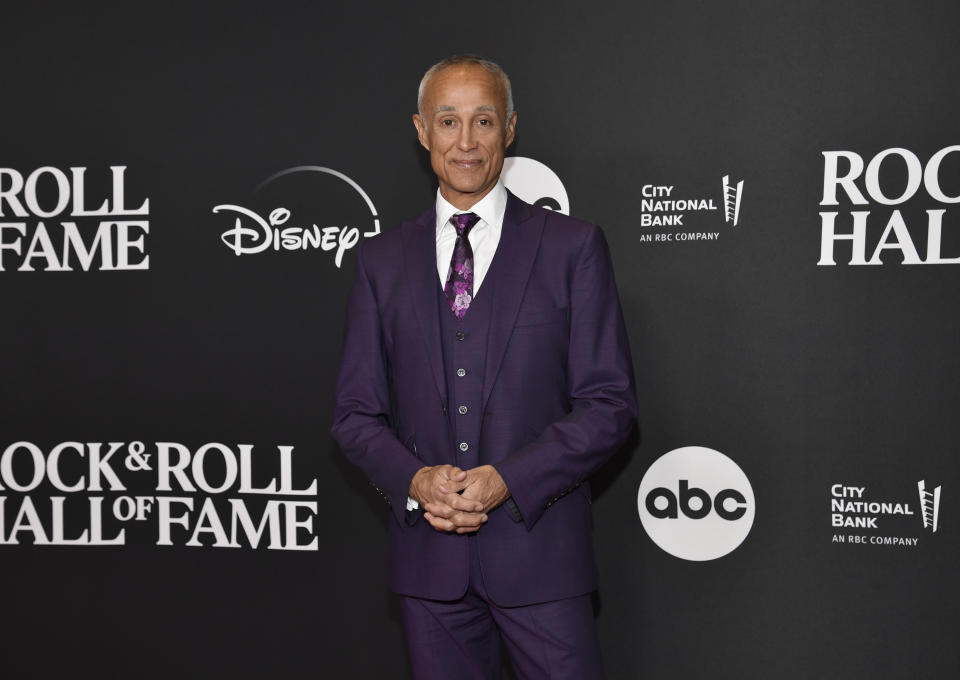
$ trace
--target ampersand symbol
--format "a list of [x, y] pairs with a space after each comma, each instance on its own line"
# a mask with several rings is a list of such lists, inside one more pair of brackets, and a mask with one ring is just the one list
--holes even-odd
[[124, 462], [128, 470], [135, 471], [152, 470], [149, 462], [150, 454], [144, 454], [146, 447], [142, 442], [135, 441], [128, 444], [128, 454]]

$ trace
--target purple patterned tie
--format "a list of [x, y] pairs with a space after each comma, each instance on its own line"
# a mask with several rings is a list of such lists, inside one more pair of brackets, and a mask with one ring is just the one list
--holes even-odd
[[464, 213], [451, 216], [450, 221], [457, 231], [457, 237], [444, 288], [444, 293], [451, 309], [457, 318], [462, 320], [468, 309], [473, 297], [473, 282], [474, 278], [473, 259], [473, 252], [468, 237], [470, 230], [480, 220], [479, 216], [473, 213]]

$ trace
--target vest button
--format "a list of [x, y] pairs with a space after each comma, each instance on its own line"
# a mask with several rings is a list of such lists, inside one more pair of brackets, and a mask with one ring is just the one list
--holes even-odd
[[464, 340], [466, 336], [466, 335], [462, 330], [458, 330], [456, 333], [456, 339], [460, 341]]
[[469, 446], [467, 442], [462, 442], [459, 444], [459, 448], [461, 452], [466, 452], [469, 448]]
[[460, 415], [464, 415], [468, 413], [468, 407], [465, 405], [460, 405], [458, 408], [458, 412]]
[[445, 415], [447, 415], [448, 411], [446, 406], [442, 406], [442, 413]]
[[456, 373], [458, 377], [464, 377], [467, 373], [465, 369], [461, 368], [457, 369]]

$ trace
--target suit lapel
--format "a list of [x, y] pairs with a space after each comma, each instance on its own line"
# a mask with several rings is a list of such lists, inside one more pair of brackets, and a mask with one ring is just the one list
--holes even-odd
[[511, 193], [508, 198], [501, 236], [495, 256], [497, 277], [494, 285], [483, 386], [483, 404], [485, 408], [508, 344], [538, 249], [544, 225], [543, 215], [533, 212], [529, 206]]
[[446, 384], [440, 340], [440, 328], [439, 307], [437, 301], [437, 291], [439, 284], [436, 260], [436, 224], [435, 208], [431, 208], [414, 222], [409, 222], [403, 225], [403, 261], [406, 268], [405, 280], [408, 284], [410, 297], [419, 323], [427, 356], [442, 404], [447, 405]]

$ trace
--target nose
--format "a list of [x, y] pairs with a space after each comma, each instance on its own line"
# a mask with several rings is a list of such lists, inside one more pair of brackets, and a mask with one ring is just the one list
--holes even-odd
[[468, 151], [473, 149], [476, 145], [476, 141], [474, 135], [474, 129], [472, 125], [466, 125], [461, 128], [458, 138], [458, 148], [463, 151]]

